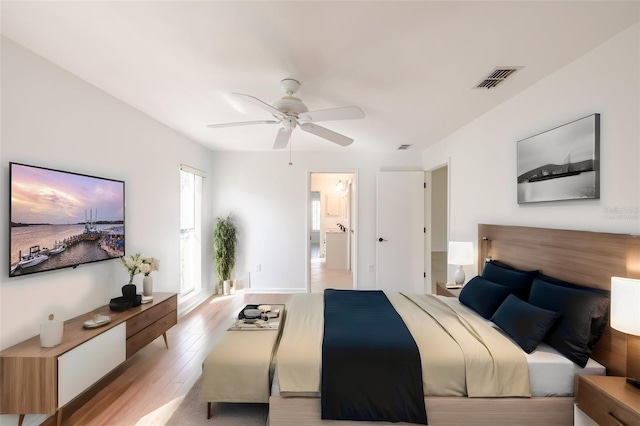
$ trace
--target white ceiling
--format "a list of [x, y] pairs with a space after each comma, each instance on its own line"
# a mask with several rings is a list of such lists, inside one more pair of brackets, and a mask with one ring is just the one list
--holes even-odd
[[[297, 94], [311, 110], [357, 105], [366, 113], [364, 120], [326, 122], [321, 125], [356, 139], [347, 149], [296, 129], [293, 134], [293, 151], [353, 150], [358, 151], [390, 151], [402, 144], [412, 144], [411, 150], [420, 150], [438, 141], [597, 46], [639, 20], [639, 2], [471, 1], [425, 1], [403, 2], [363, 1], [262, 1], [254, 2], [190, 1], [3, 1], [1, 5], [2, 34], [197, 142], [216, 150], [262, 151], [271, 149], [278, 127], [273, 124], [210, 130], [206, 124], [272, 118], [268, 113], [259, 109], [237, 112], [227, 100], [232, 91], [249, 94], [271, 103], [284, 95], [279, 85], [281, 78], [294, 77], [303, 84]], [[489, 90], [472, 88], [497, 66], [524, 66], [500, 87]]]

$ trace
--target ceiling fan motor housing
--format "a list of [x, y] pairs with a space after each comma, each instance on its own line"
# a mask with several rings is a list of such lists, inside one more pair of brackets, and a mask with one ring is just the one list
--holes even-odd
[[298, 98], [291, 96], [286, 96], [274, 102], [273, 107], [280, 111], [286, 115], [297, 117], [302, 113], [308, 112], [307, 106]]

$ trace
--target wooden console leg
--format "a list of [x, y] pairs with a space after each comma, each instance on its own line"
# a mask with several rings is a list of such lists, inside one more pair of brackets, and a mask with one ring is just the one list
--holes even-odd
[[167, 337], [166, 332], [164, 332], [163, 335], [164, 340], [166, 348], [169, 349]]
[[59, 408], [55, 415], [56, 417], [56, 422], [57, 426], [61, 426], [62, 422], [62, 408]]
[[209, 420], [211, 417], [211, 410], [212, 406], [211, 402], [208, 402], [207, 405], [207, 419]]
[[20, 414], [19, 417], [18, 422], [18, 426], [22, 426], [25, 416], [25, 414]]

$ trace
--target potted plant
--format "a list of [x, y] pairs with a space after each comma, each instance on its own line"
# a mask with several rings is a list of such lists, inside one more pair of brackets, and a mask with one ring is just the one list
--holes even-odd
[[229, 215], [225, 218], [218, 216], [213, 235], [214, 257], [216, 272], [219, 278], [223, 283], [224, 294], [228, 294], [233, 288], [233, 283], [231, 280], [231, 274], [235, 265], [235, 258], [237, 238], [236, 226], [231, 215]]

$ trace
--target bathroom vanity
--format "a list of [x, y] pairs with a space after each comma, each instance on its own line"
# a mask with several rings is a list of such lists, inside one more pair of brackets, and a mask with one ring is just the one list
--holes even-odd
[[326, 232], [326, 268], [330, 269], [349, 270], [348, 254], [348, 233], [341, 230], [330, 230]]

